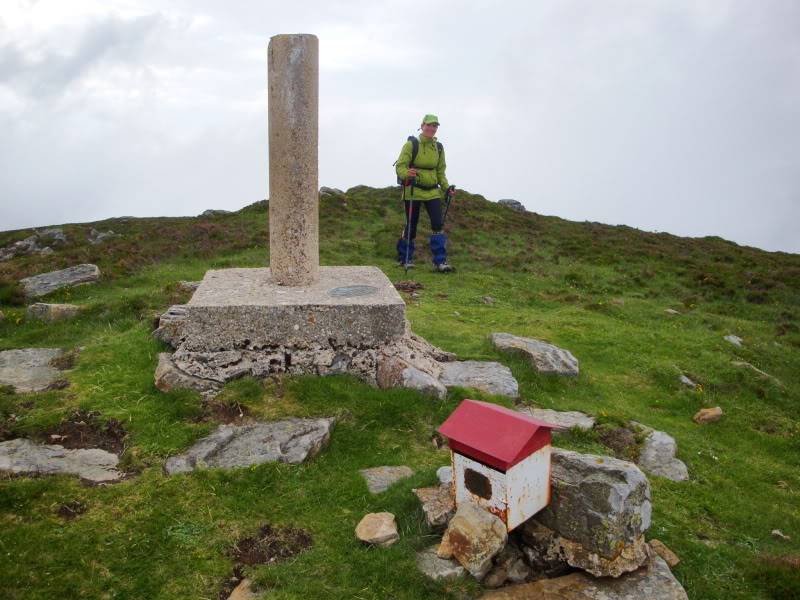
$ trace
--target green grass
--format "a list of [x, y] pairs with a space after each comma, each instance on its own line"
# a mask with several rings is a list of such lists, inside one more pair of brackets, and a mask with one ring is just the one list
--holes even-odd
[[[339, 417], [330, 445], [319, 457], [301, 466], [276, 465], [166, 477], [162, 470], [165, 458], [184, 449], [215, 426], [202, 420], [200, 396], [191, 392], [160, 393], [152, 384], [156, 357], [165, 348], [150, 336], [154, 315], [189, 298], [174, 285], [180, 279], [199, 279], [208, 268], [265, 265], [267, 216], [262, 204], [232, 214], [207, 218], [120, 219], [64, 226], [70, 242], [50, 257], [24, 257], [0, 264], [0, 346], [81, 348], [66, 389], [22, 396], [0, 390], [0, 421], [16, 435], [35, 435], [79, 407], [122, 421], [129, 434], [123, 462], [140, 474], [116, 485], [89, 487], [69, 477], [0, 480], [0, 579], [4, 598], [215, 598], [233, 566], [226, 549], [264, 523], [305, 528], [313, 537], [313, 547], [286, 563], [245, 569], [274, 598], [466, 598], [480, 593], [474, 581], [431, 583], [415, 569], [414, 552], [434, 542], [410, 488], [431, 484], [448, 454], [430, 444], [433, 431], [462, 398], [481, 396], [467, 390], [452, 390], [444, 403], [404, 390], [378, 391], [347, 377], [285, 379], [278, 383], [245, 379], [228, 384], [220, 400], [243, 404], [255, 418], [315, 415]], [[461, 358], [499, 360], [510, 366], [519, 381], [523, 402], [561, 410], [583, 410], [611, 423], [631, 418], [674, 435], [693, 479], [679, 484], [651, 476], [654, 512], [649, 536], [661, 539], [683, 559], [674, 572], [693, 600], [782, 599], [800, 596], [800, 583], [791, 557], [800, 556], [800, 256], [744, 248], [717, 238], [690, 239], [514, 212], [463, 192], [450, 214], [451, 255], [459, 273], [441, 277], [420, 266], [408, 276], [424, 284], [419, 299], [406, 301], [414, 331]], [[395, 282], [406, 277], [393, 266], [393, 246], [403, 218], [394, 190], [359, 187], [321, 203], [322, 264], [378, 264]], [[20, 277], [81, 262], [99, 264], [104, 281], [53, 294], [47, 301], [73, 301], [87, 309], [78, 319], [49, 325], [28, 321], [15, 283]], [[571, 350], [580, 359], [581, 375], [575, 380], [538, 375], [520, 356], [498, 354], [486, 337], [496, 330], [545, 339]], [[401, 531], [401, 541], [389, 549], [369, 549], [356, 542], [353, 529], [366, 511], [393, 511]], [[417, 474], [378, 496], [369, 495], [358, 468], [407, 463]], [[569, 433], [555, 443], [581, 451], [607, 453], [593, 433]], [[700, 427], [690, 420], [698, 408], [717, 405], [726, 411], [721, 422]], [[55, 515], [59, 505], [76, 500], [86, 505], [87, 512], [68, 522]], [[123, 235], [97, 248], [84, 241], [91, 226]], [[745, 360], [779, 379], [782, 386], [730, 363]], [[0, 232], [0, 246], [27, 236], [30, 231]], [[703, 387], [692, 392], [677, 381], [681, 370]], [[745, 338], [743, 349], [721, 339], [730, 332]], [[771, 536], [774, 528], [792, 537], [790, 542]], [[663, 310], [671, 307], [684, 313], [670, 318]]]

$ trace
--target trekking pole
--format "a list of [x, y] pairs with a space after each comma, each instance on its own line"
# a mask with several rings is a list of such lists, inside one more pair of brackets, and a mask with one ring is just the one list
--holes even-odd
[[[409, 256], [411, 236], [411, 222], [413, 211], [414, 201], [412, 198], [409, 202], [409, 206], [407, 215], [406, 230], [406, 253], [404, 264], [405, 273], [408, 273]], [[416, 178], [414, 176], [411, 180], [412, 190]], [[405, 184], [403, 190], [403, 197], [405, 200]]]
[[447, 213], [449, 209], [453, 194], [454, 194], [456, 186], [452, 185], [448, 187], [446, 194], [445, 210], [442, 219], [442, 230], [444, 230], [445, 220], [446, 222]]

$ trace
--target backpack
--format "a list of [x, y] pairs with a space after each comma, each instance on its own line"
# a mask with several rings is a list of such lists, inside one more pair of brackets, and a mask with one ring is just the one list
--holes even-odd
[[[414, 166], [414, 163], [418, 153], [419, 147], [419, 139], [415, 136], [408, 136], [407, 141], [411, 142], [412, 146], [412, 151], [411, 160], [409, 164], [410, 168]], [[438, 151], [440, 155], [443, 151], [443, 146], [441, 142], [437, 141], [436, 143]], [[404, 185], [404, 181], [398, 176], [397, 179], [397, 183], [400, 185]], [[393, 166], [396, 166], [397, 162], [396, 160]]]

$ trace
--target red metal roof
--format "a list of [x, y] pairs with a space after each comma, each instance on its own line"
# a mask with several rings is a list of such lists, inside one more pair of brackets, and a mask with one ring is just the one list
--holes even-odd
[[479, 401], [465, 399], [437, 430], [446, 437], [452, 450], [500, 470], [505, 471], [531, 454], [551, 442], [551, 430], [559, 426], [540, 421], [516, 411], [497, 405]]

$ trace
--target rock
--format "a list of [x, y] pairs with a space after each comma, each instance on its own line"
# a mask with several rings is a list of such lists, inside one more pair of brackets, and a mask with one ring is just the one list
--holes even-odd
[[759, 369], [750, 363], [745, 361], [732, 360], [731, 363], [734, 366], [741, 368], [745, 368], [750, 370], [759, 375], [761, 378], [769, 380], [775, 384], [780, 387], [785, 387], [783, 383], [777, 378]]
[[689, 478], [687, 467], [682, 461], [676, 458], [677, 450], [677, 444], [674, 438], [662, 431], [657, 431], [633, 421], [633, 425], [642, 428], [647, 435], [643, 441], [639, 454], [638, 465], [647, 473], [667, 478], [673, 481], [683, 481]]
[[579, 372], [578, 360], [568, 351], [548, 343], [536, 339], [521, 337], [506, 333], [494, 333], [490, 336], [492, 342], [497, 349], [504, 351], [519, 351], [527, 356], [532, 366], [542, 373], [552, 373], [569, 376], [577, 376]]
[[730, 343], [738, 347], [742, 347], [743, 341], [743, 339], [735, 335], [726, 335], [728, 336], [724, 336], [724, 339]]
[[99, 268], [92, 264], [82, 264], [56, 271], [40, 274], [25, 278], [20, 281], [24, 288], [25, 296], [30, 297], [37, 297], [45, 295], [62, 288], [94, 282], [98, 280], [101, 274]]
[[244, 578], [232, 591], [227, 600], [255, 600], [257, 597], [252, 590], [252, 581], [248, 578]]
[[514, 583], [523, 583], [531, 574], [531, 569], [525, 563], [522, 551], [515, 545], [513, 541], [509, 541], [500, 553], [494, 559], [494, 567], [482, 582], [485, 587], [490, 588], [500, 587], [507, 581]]
[[38, 238], [54, 245], [60, 245], [68, 243], [62, 228], [58, 227], [54, 228], [48, 228], [38, 232], [37, 233]]
[[432, 396], [441, 400], [446, 399], [447, 391], [445, 385], [431, 375], [420, 370], [414, 367], [407, 367], [402, 371], [400, 383], [402, 387], [418, 391], [423, 394]]
[[186, 305], [171, 305], [168, 310], [159, 317], [157, 329], [153, 332], [153, 336], [175, 348], [179, 347], [183, 334], [183, 327], [186, 317]]
[[680, 383], [684, 385], [693, 389], [696, 389], [697, 385], [697, 384], [684, 374], [681, 374], [679, 378]]
[[0, 322], [1, 322], [5, 319], [5, 315], [1, 310], [0, 312]]
[[491, 570], [483, 579], [482, 583], [485, 588], [492, 589], [501, 587], [505, 583], [508, 578], [508, 572], [507, 567], [496, 565]]
[[422, 504], [422, 509], [428, 526], [434, 529], [443, 529], [448, 523], [455, 513], [456, 508], [454, 496], [450, 486], [443, 485], [434, 487], [422, 488], [417, 488], [412, 490]]
[[495, 303], [496, 301], [494, 297], [488, 296], [484, 296], [480, 299], [484, 304], [491, 305]]
[[653, 539], [649, 541], [650, 548], [660, 557], [665, 561], [670, 568], [673, 568], [679, 564], [680, 560], [677, 555], [662, 542], [656, 539]]
[[116, 469], [119, 459], [116, 455], [101, 449], [66, 449], [60, 445], [42, 445], [27, 439], [19, 438], [0, 443], [0, 471], [21, 475], [35, 475], [68, 474], [77, 475], [85, 480], [93, 482], [102, 482], [118, 480], [124, 475]]
[[693, 421], [698, 424], [704, 424], [719, 421], [723, 415], [722, 407], [715, 407], [711, 408], [704, 408], [699, 410], [693, 417]]
[[772, 536], [785, 541], [791, 541], [791, 537], [785, 534], [780, 530], [779, 529], [775, 529], [770, 532]]
[[502, 199], [498, 200], [498, 204], [505, 206], [519, 212], [526, 212], [524, 205], [518, 201], [514, 199]]
[[115, 233], [111, 229], [105, 232], [101, 232], [92, 227], [89, 235], [88, 240], [92, 245], [96, 245], [120, 235]]
[[381, 512], [379, 513], [370, 513], [364, 516], [357, 526], [355, 532], [358, 539], [365, 543], [382, 547], [387, 547], [399, 540], [399, 536], [394, 515], [388, 512]]
[[59, 349], [42, 348], [30, 348], [0, 351], [0, 384], [13, 386], [17, 393], [44, 391], [60, 377], [60, 371], [50, 363], [55, 359], [59, 357], [64, 353]]
[[450, 485], [453, 480], [453, 474], [451, 466], [443, 466], [436, 470], [437, 477], [441, 485]]
[[451, 519], [443, 538], [452, 550], [453, 555], [476, 579], [481, 580], [488, 574], [492, 567], [492, 558], [502, 551], [507, 541], [507, 533], [506, 526], [500, 518], [475, 504], [471, 502], [464, 502], [459, 506], [455, 516]]
[[668, 308], [664, 310], [665, 313], [672, 316], [676, 316], [682, 314], [678, 311], [670, 308]]
[[72, 318], [78, 315], [80, 311], [80, 307], [73, 304], [61, 304], [35, 303], [28, 306], [26, 311], [28, 318], [41, 320], [48, 322]]
[[535, 550], [544, 562], [562, 561], [574, 567], [583, 569], [598, 577], [617, 577], [626, 572], [635, 570], [645, 562], [649, 554], [643, 534], [649, 528], [651, 515], [650, 488], [647, 479], [640, 469], [632, 463], [609, 457], [582, 454], [553, 447], [551, 471], [551, 503], [521, 527], [521, 532], [526, 544]]
[[[591, 430], [595, 424], [595, 418], [578, 411], [558, 411], [550, 409], [546, 409], [530, 407], [524, 407], [517, 410], [520, 412], [530, 416], [535, 419], [558, 426], [566, 430], [574, 428], [585, 431]], [[554, 429], [552, 433], [558, 433], [559, 429]]]
[[494, 394], [518, 398], [518, 384], [508, 367], [496, 362], [466, 361], [456, 361], [443, 364], [440, 380], [445, 387], [459, 387], [474, 388], [490, 394]]
[[54, 254], [55, 252], [52, 248], [48, 246], [41, 249], [38, 253], [42, 256], [48, 256]]
[[231, 214], [232, 211], [221, 209], [208, 209], [204, 211], [198, 216], [204, 217], [215, 216]]
[[237, 426], [224, 424], [219, 426], [209, 435], [199, 440], [186, 453], [168, 458], [165, 465], [165, 472], [170, 475], [208, 468], [230, 468], [243, 467], [271, 462], [298, 464], [318, 454], [329, 441], [334, 418], [315, 418], [306, 419], [292, 418], [279, 421], [257, 423]]
[[341, 189], [333, 188], [322, 186], [319, 191], [320, 196], [324, 196], [328, 195], [333, 196], [341, 196], [346, 195]]
[[196, 291], [202, 281], [190, 281], [182, 280], [178, 282], [178, 287], [181, 291], [186, 292], [192, 292]]
[[433, 545], [424, 550], [417, 553], [416, 558], [417, 565], [420, 571], [428, 577], [435, 581], [460, 577], [465, 574], [466, 570], [456, 561], [452, 559], [442, 559], [437, 556], [437, 549], [438, 545]]
[[205, 379], [186, 373], [177, 367], [173, 362], [171, 353], [159, 353], [158, 364], [154, 376], [154, 383], [157, 389], [163, 392], [167, 392], [178, 389], [190, 389], [198, 391], [204, 394], [213, 394], [217, 392], [221, 389], [221, 384], [216, 381]]
[[385, 491], [395, 482], [413, 475], [413, 470], [407, 466], [383, 466], [360, 470], [359, 473], [363, 476], [367, 483], [368, 490], [373, 494], [381, 493]]
[[10, 260], [17, 256], [29, 255], [41, 251], [42, 249], [38, 242], [38, 234], [34, 234], [22, 240], [15, 242], [4, 248], [0, 249], [0, 262]]
[[579, 572], [551, 579], [543, 579], [530, 583], [506, 587], [483, 595], [480, 600], [689, 600], [686, 592], [673, 575], [665, 562], [659, 557], [655, 557], [644, 567], [615, 579], [611, 578], [595, 578]]

